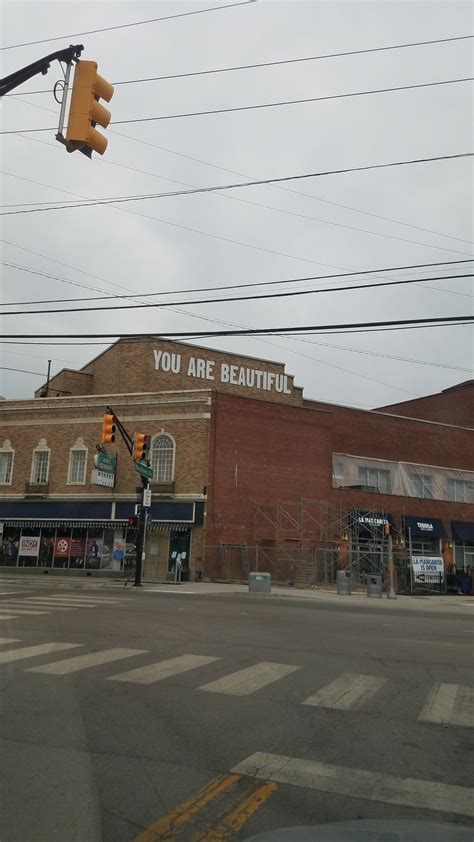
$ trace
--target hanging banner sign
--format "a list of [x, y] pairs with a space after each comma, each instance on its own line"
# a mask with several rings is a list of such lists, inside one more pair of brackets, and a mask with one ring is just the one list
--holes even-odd
[[437, 582], [444, 579], [444, 564], [443, 557], [439, 556], [412, 556], [412, 565], [414, 582]]

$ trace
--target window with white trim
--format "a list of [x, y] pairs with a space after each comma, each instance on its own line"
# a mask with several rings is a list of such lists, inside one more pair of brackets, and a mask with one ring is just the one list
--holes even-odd
[[363, 466], [358, 466], [358, 481], [361, 486], [366, 486], [381, 493], [391, 494], [391, 482], [390, 471], [388, 470]]
[[150, 455], [153, 472], [153, 477], [152, 482], [157, 483], [171, 483], [174, 479], [175, 453], [175, 443], [173, 438], [167, 434], [163, 433], [153, 438], [151, 446]]
[[1, 449], [0, 450], [0, 484], [5, 485], [11, 484], [12, 480], [14, 452], [9, 439], [5, 440]]
[[69, 457], [68, 480], [68, 484], [84, 485], [86, 481], [86, 473], [88, 449], [86, 447], [82, 438], [78, 438], [75, 444], [70, 450]]
[[410, 473], [410, 480], [412, 484], [415, 496], [422, 498], [431, 499], [434, 497], [433, 490], [433, 479], [431, 475], [426, 474]]
[[447, 483], [447, 492], [448, 500], [456, 502], [469, 503], [474, 503], [474, 482], [464, 480], [460, 479], [448, 478]]
[[48, 480], [49, 472], [50, 450], [47, 446], [46, 442], [43, 438], [33, 453], [33, 460], [30, 480], [32, 484], [47, 484]]

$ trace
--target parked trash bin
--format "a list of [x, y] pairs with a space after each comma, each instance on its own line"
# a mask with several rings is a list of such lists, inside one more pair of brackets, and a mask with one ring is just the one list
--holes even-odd
[[341, 595], [351, 595], [352, 582], [351, 581], [351, 569], [346, 569], [337, 571], [337, 593]]
[[382, 598], [382, 590], [383, 576], [379, 572], [374, 574], [367, 574], [367, 596], [370, 597]]
[[262, 572], [250, 572], [248, 582], [249, 588], [249, 592], [260, 593], [271, 593], [271, 574]]

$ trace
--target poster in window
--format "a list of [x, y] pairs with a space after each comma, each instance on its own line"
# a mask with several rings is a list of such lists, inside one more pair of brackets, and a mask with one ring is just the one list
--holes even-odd
[[71, 543], [71, 539], [68, 535], [67, 537], [56, 537], [55, 541], [55, 545], [54, 554], [55, 558], [69, 558]]

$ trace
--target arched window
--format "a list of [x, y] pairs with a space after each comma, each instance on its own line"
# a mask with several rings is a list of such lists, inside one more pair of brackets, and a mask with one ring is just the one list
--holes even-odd
[[153, 439], [151, 447], [151, 463], [153, 470], [153, 483], [171, 483], [174, 479], [175, 445], [173, 438], [169, 435], [162, 433]]
[[82, 437], [79, 437], [69, 452], [68, 484], [80, 485], [84, 485], [86, 481], [86, 473], [88, 450]]

